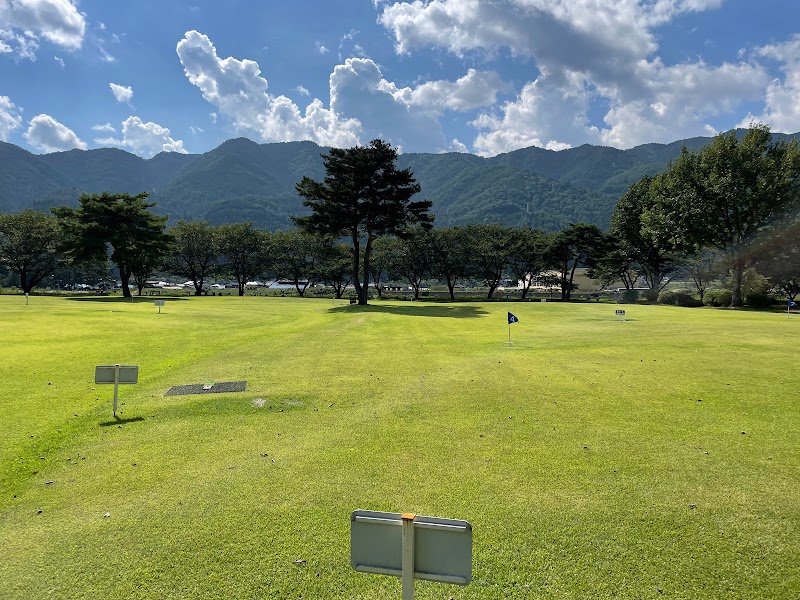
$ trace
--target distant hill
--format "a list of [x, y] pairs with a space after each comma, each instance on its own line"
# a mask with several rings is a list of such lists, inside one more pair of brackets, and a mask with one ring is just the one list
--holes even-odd
[[[229, 140], [209, 152], [197, 156], [163, 152], [148, 160], [115, 148], [81, 150], [35, 155], [15, 145], [0, 142], [0, 212], [13, 212], [29, 207], [41, 210], [63, 204], [74, 205], [81, 194], [106, 191], [136, 193], [148, 190], [159, 211], [173, 219], [203, 219], [215, 224], [250, 221], [259, 227], [277, 229], [291, 226], [290, 216], [306, 212], [294, 186], [304, 175], [321, 180], [324, 172], [320, 155], [329, 150], [310, 142], [259, 144], [244, 138]], [[698, 137], [667, 144], [648, 144], [625, 150], [587, 145], [558, 152], [532, 147], [488, 158], [456, 153], [400, 155], [399, 167], [410, 167], [422, 188], [421, 196], [432, 200], [437, 226], [489, 222], [559, 229], [571, 222], [587, 221], [606, 228], [617, 199], [634, 182], [646, 174], [656, 174], [677, 157], [682, 147], [698, 150], [712, 138]], [[800, 134], [774, 134], [775, 139], [800, 138]]]

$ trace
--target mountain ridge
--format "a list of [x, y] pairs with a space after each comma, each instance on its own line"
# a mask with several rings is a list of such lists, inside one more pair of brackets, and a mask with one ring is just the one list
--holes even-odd
[[[203, 219], [215, 224], [251, 221], [258, 227], [277, 229], [291, 226], [291, 216], [306, 213], [294, 186], [304, 176], [322, 180], [324, 171], [320, 155], [330, 150], [307, 140], [260, 144], [244, 137], [230, 139], [204, 154], [159, 153], [148, 160], [118, 148], [80, 149], [37, 155], [11, 143], [0, 142], [0, 212], [14, 212], [28, 207], [43, 210], [62, 204], [75, 205], [81, 193], [122, 192], [136, 194], [146, 190], [157, 204], [155, 211], [173, 219]], [[399, 155], [398, 167], [411, 168], [422, 189], [420, 196], [431, 200], [438, 227], [483, 222], [498, 222], [510, 225], [528, 225], [556, 231], [571, 222], [587, 221], [606, 228], [618, 197], [643, 175], [655, 175], [680, 153], [682, 146], [694, 151], [711, 141], [711, 137], [695, 137], [666, 144], [650, 143], [625, 150], [588, 144], [556, 152], [532, 146], [487, 158], [465, 153], [412, 153]], [[800, 139], [800, 134], [772, 134], [775, 140]]]

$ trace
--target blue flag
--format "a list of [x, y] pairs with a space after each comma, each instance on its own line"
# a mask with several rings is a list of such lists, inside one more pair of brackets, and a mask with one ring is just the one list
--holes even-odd
[[796, 306], [796, 303], [794, 301], [790, 300], [788, 301], [788, 305], [790, 308]]
[[516, 316], [509, 312], [508, 313], [508, 324], [516, 323], [520, 321], [519, 320]]

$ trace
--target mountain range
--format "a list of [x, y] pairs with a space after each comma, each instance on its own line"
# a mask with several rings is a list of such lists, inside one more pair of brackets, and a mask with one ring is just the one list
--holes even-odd
[[[135, 194], [146, 190], [157, 205], [153, 211], [169, 215], [171, 220], [205, 220], [213, 224], [251, 221], [255, 226], [274, 230], [292, 226], [291, 216], [306, 213], [294, 186], [304, 175], [321, 181], [325, 174], [320, 156], [329, 149], [307, 141], [259, 144], [243, 137], [227, 141], [205, 154], [160, 153], [149, 160], [116, 148], [70, 151], [36, 155], [10, 143], [0, 142], [0, 212], [14, 212], [26, 208], [45, 210], [58, 205], [76, 205], [81, 193], [124, 192]], [[698, 137], [667, 144], [646, 144], [626, 150], [587, 145], [556, 152], [532, 146], [489, 158], [460, 153], [426, 154], [401, 154], [397, 162], [400, 168], [410, 167], [422, 189], [420, 197], [432, 200], [437, 227], [496, 221], [508, 225], [528, 225], [554, 231], [574, 222], [590, 222], [606, 229], [617, 200], [640, 177], [660, 173], [684, 146], [693, 151], [707, 144], [712, 138]], [[775, 140], [800, 139], [800, 134], [772, 134]]]

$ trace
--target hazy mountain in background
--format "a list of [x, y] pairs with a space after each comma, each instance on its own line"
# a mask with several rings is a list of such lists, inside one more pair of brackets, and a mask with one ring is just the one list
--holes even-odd
[[[0, 212], [13, 212], [30, 207], [42, 210], [62, 204], [75, 205], [81, 193], [124, 192], [135, 194], [147, 190], [158, 205], [156, 211], [176, 219], [202, 219], [214, 224], [251, 221], [258, 227], [277, 229], [291, 226], [290, 216], [306, 212], [294, 186], [305, 175], [320, 180], [325, 176], [320, 155], [328, 151], [310, 141], [262, 144], [243, 138], [229, 140], [213, 150], [197, 156], [163, 152], [148, 160], [116, 148], [81, 150], [35, 155], [15, 145], [0, 142]], [[465, 154], [402, 154], [398, 161], [401, 168], [410, 167], [422, 188], [421, 196], [432, 201], [438, 227], [489, 221], [557, 230], [572, 222], [590, 222], [606, 228], [617, 199], [634, 182], [646, 174], [656, 174], [678, 155], [683, 146], [697, 150], [712, 139], [700, 137], [667, 144], [648, 144], [625, 150], [587, 145], [557, 152], [531, 147], [488, 158]], [[800, 134], [774, 134], [774, 139], [800, 138]]]

